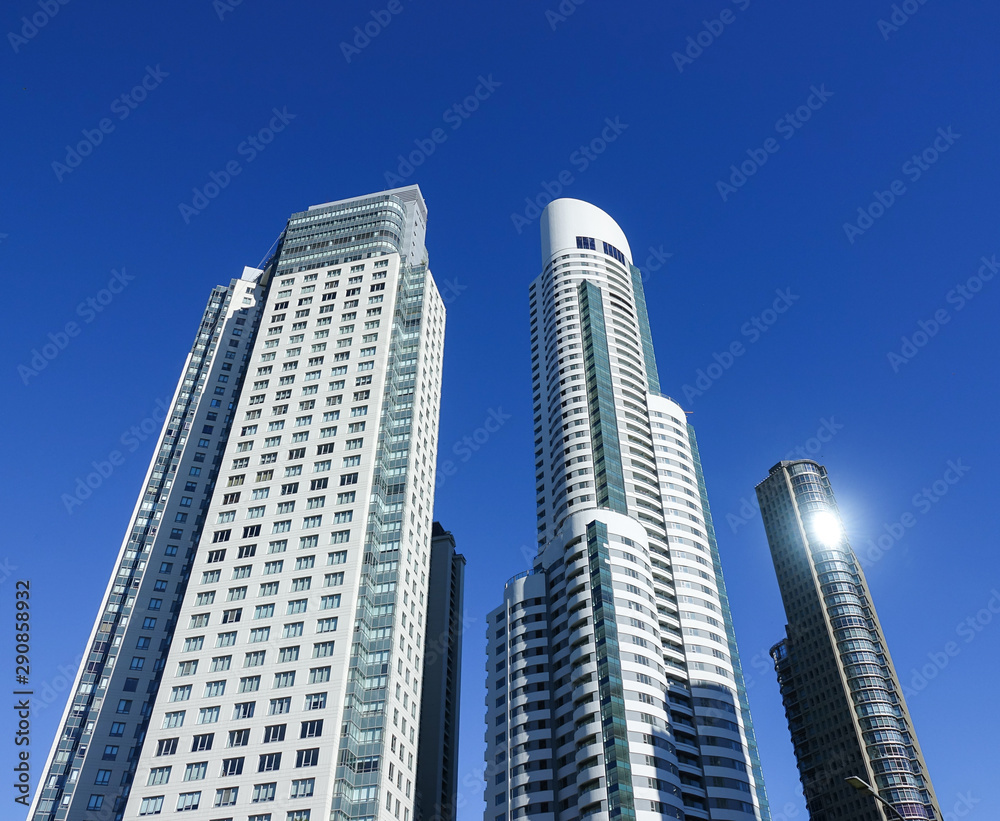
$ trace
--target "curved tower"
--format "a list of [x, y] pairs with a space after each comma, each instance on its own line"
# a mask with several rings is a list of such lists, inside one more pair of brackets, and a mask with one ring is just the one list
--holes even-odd
[[660, 392], [641, 279], [623, 231], [605, 212], [580, 200], [558, 199], [541, 216], [542, 272], [530, 287], [534, 430], [539, 552], [532, 570], [508, 582], [502, 606], [489, 615], [487, 820], [605, 818], [742, 819], [769, 818], [696, 442], [683, 410]]
[[779, 463], [756, 489], [787, 617], [787, 637], [772, 650], [811, 821], [843, 818], [845, 812], [856, 821], [880, 821], [887, 816], [873, 798], [861, 795], [846, 783], [846, 777], [855, 776], [874, 786], [904, 819], [938, 819], [942, 818], [862, 569], [847, 541], [825, 468], [809, 460]]

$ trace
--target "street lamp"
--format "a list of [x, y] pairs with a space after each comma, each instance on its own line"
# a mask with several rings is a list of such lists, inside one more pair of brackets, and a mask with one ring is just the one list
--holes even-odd
[[881, 797], [872, 786], [859, 777], [855, 776], [850, 776], [845, 779], [850, 786], [859, 791], [869, 795], [887, 807], [891, 812], [893, 817], [899, 819], [899, 821], [907, 821], [893, 805]]

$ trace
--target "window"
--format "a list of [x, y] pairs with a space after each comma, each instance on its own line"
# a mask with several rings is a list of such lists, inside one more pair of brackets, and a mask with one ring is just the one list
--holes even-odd
[[292, 623], [284, 625], [283, 634], [282, 638], [294, 638], [302, 635], [303, 633], [304, 623], [300, 622]]
[[278, 715], [290, 712], [291, 700], [289, 696], [284, 698], [271, 699], [269, 703], [269, 715]]
[[274, 682], [272, 686], [272, 689], [284, 688], [294, 686], [295, 674], [293, 670], [288, 672], [276, 673], [274, 676]]
[[[236, 804], [238, 790], [237, 786], [228, 788], [217, 789], [214, 805], [215, 807], [232, 806]], [[240, 763], [240, 769], [242, 772], [242, 759], [239, 759]]]
[[[240, 720], [253, 717], [255, 710], [255, 702], [243, 702], [234, 704], [233, 720]], [[252, 680], [259, 683], [259, 677], [254, 677], [251, 679], [243, 679], [240, 681], [248, 681]], [[254, 691], [259, 688], [255, 687], [249, 691]]]
[[[316, 632], [319, 633], [331, 632], [336, 631], [338, 622], [338, 617], [327, 618], [318, 620]], [[332, 599], [333, 597], [325, 597]]]
[[307, 779], [292, 780], [291, 787], [290, 798], [310, 797], [314, 795], [315, 779], [311, 778]]
[[[255, 692], [259, 690], [260, 676], [251, 676], [249, 677], [242, 677], [240, 680], [238, 692], [242, 693], [251, 692]], [[252, 709], [252, 702], [251, 704], [251, 711]]]
[[212, 681], [206, 683], [203, 697], [208, 698], [224, 696], [226, 683], [223, 679], [222, 681]]
[[208, 761], [202, 762], [189, 763], [185, 768], [184, 781], [193, 781], [206, 779], [207, 775]]
[[314, 766], [318, 765], [319, 748], [311, 748], [313, 749], [299, 750], [296, 754], [296, 768]]
[[299, 646], [280, 648], [279, 652], [278, 663], [285, 663], [297, 661], [299, 656]]
[[194, 810], [199, 808], [201, 795], [200, 791], [199, 792], [181, 793], [178, 797], [176, 809], [178, 811]]
[[292, 592], [301, 592], [308, 591], [311, 586], [311, 578], [308, 577], [293, 579], [292, 584]]
[[[171, 770], [171, 766], [152, 768], [147, 781], [147, 786], [160, 785], [168, 783]], [[111, 772], [110, 770], [99, 770], [97, 783], [105, 785], [109, 783]], [[101, 782], [102, 775], [104, 780]]]
[[280, 768], [281, 754], [280, 752], [260, 755], [259, 759], [258, 772], [276, 771]]
[[228, 776], [239, 775], [243, 773], [244, 757], [235, 758], [223, 759], [220, 776]]
[[241, 729], [239, 730], [234, 730], [229, 732], [229, 737], [227, 746], [231, 748], [249, 745], [250, 729]]
[[191, 752], [206, 751], [211, 750], [212, 748], [214, 737], [214, 733], [193, 735]]
[[174, 738], [160, 739], [157, 744], [156, 756], [161, 756], [172, 755], [176, 753], [179, 738]]
[[300, 738], [310, 738], [319, 737], [322, 735], [323, 725], [323, 719], [314, 719], [316, 720], [305, 721], [301, 723]]
[[273, 616], [274, 612], [274, 604], [269, 604], [265, 605], [256, 606], [254, 618], [257, 619], [269, 618]]
[[275, 800], [276, 790], [276, 782], [254, 785], [251, 801], [251, 803], [258, 803], [267, 802]]
[[184, 686], [176, 686], [172, 688], [169, 700], [170, 702], [185, 701], [190, 699], [192, 688], [191, 684]]
[[[341, 595], [339, 594], [323, 596], [320, 601], [320, 610], [331, 609], [339, 607], [341, 602]], [[331, 629], [336, 629], [336, 624], [335, 626]], [[328, 574], [331, 576], [337, 574]]]
[[311, 710], [324, 709], [326, 705], [327, 695], [326, 693], [317, 693], [315, 694], [310, 694], [305, 697], [305, 704], [304, 706], [306, 710]]
[[164, 714], [162, 728], [171, 728], [183, 726], [185, 711], [177, 711], [175, 712], [168, 712]]
[[246, 598], [247, 588], [243, 585], [242, 587], [232, 588], [228, 589], [227, 601], [238, 601]]
[[309, 684], [322, 683], [328, 682], [330, 680], [331, 672], [331, 667], [323, 667], [321, 668], [311, 668], [309, 676]]
[[334, 647], [334, 642], [330, 641], [330, 642], [317, 643], [313, 645], [314, 649], [312, 658], [321, 658], [333, 655]]
[[230, 669], [231, 661], [232, 656], [222, 656], [218, 657], [213, 657], [211, 663], [210, 672], [223, 672]]
[[197, 723], [200, 724], [214, 723], [218, 722], [220, 714], [220, 707], [216, 706], [211, 707], [200, 708]]
[[270, 725], [264, 727], [263, 743], [270, 743], [284, 741], [286, 733], [286, 727], [285, 723], [280, 725]]
[[267, 641], [269, 637], [270, 627], [263, 627], [261, 628], [256, 628], [250, 631], [249, 638], [249, 643], [257, 643]]
[[349, 474], [345, 474], [340, 477], [340, 485], [342, 486], [354, 484], [357, 484], [359, 475], [358, 473], [351, 473]]
[[88, 798], [87, 810], [95, 810], [100, 809], [103, 804], [104, 796], [97, 794], [93, 794]]
[[306, 612], [307, 608], [307, 599], [301, 599], [299, 600], [292, 600], [288, 602], [286, 614], [290, 615], [302, 613]]
[[216, 647], [224, 647], [236, 645], [237, 633], [235, 632], [218, 633]]
[[198, 636], [196, 637], [191, 637], [186, 639], [183, 646], [183, 652], [199, 651], [203, 648], [204, 640], [204, 636]]
[[143, 798], [140, 803], [139, 812], [140, 816], [160, 814], [162, 811], [164, 796]]
[[244, 668], [247, 668], [255, 666], [260, 666], [264, 664], [266, 651], [247, 652], [245, 656]]

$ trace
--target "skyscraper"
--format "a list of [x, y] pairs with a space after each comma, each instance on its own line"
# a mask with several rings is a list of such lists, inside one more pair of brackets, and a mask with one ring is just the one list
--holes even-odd
[[426, 264], [426, 208], [416, 185], [362, 197], [326, 203], [291, 216], [271, 261], [212, 293], [122, 547], [32, 810], [35, 821], [134, 817], [182, 812], [191, 820], [243, 815], [261, 821], [325, 819], [413, 819], [445, 309]]
[[642, 283], [623, 231], [606, 213], [585, 202], [562, 198], [549, 204], [541, 216], [542, 272], [529, 288], [539, 550], [532, 569], [507, 582], [502, 605], [490, 613], [488, 623], [486, 821], [565, 821], [591, 816], [615, 819], [770, 819], [696, 440], [682, 408], [660, 393]]
[[424, 651], [425, 696], [421, 707], [420, 752], [417, 775], [417, 821], [454, 821], [457, 809], [455, 805], [458, 781], [458, 737], [460, 702], [459, 684], [462, 655], [465, 557], [456, 552], [455, 537], [435, 521], [433, 527], [426, 636]]
[[862, 569], [849, 545], [825, 468], [809, 460], [778, 463], [756, 490], [788, 622], [786, 636], [772, 651], [807, 805], [812, 821], [827, 821], [848, 818], [852, 821], [881, 821], [887, 817], [874, 798], [857, 792], [844, 781], [852, 775], [872, 785], [906, 819], [938, 819], [942, 817]]

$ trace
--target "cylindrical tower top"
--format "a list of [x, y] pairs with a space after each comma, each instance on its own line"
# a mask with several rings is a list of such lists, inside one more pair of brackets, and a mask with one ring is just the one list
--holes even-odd
[[628, 263], [632, 263], [631, 251], [624, 233], [617, 223], [604, 211], [589, 203], [572, 198], [559, 198], [547, 205], [540, 218], [542, 263], [543, 268], [556, 253], [564, 250], [581, 248], [577, 241], [578, 237], [586, 237], [595, 241], [593, 250], [602, 251], [602, 243], [608, 243], [623, 254]]

